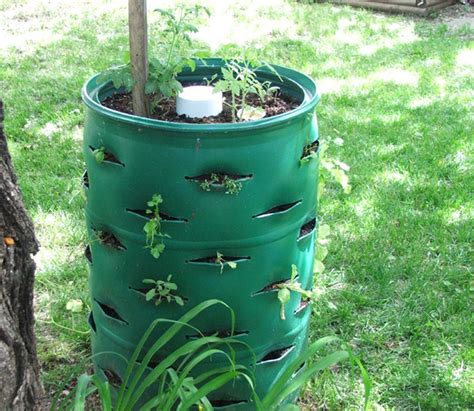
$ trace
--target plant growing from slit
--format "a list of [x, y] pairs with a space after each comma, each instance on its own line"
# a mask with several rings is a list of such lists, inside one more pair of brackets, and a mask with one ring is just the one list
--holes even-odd
[[163, 238], [169, 238], [170, 236], [161, 232], [161, 225], [160, 206], [163, 202], [162, 196], [158, 194], [154, 194], [151, 200], [147, 202], [147, 207], [146, 214], [150, 214], [150, 219], [145, 224], [143, 228], [146, 236], [146, 246], [150, 251], [151, 255], [155, 258], [158, 259], [165, 248], [165, 244], [163, 242]]
[[291, 270], [291, 276], [289, 280], [283, 283], [277, 284], [275, 285], [279, 290], [277, 296], [280, 303], [280, 317], [282, 320], [286, 320], [285, 309], [286, 305], [290, 300], [291, 292], [295, 292], [300, 294], [303, 299], [310, 300], [314, 300], [314, 293], [310, 290], [306, 290], [302, 288], [301, 283], [297, 281], [298, 271], [296, 265], [292, 263]]
[[102, 146], [93, 151], [93, 156], [97, 163], [102, 163], [105, 159], [105, 148], [106, 147]]
[[183, 298], [176, 294], [172, 294], [178, 289], [177, 283], [171, 282], [172, 276], [173, 275], [169, 275], [166, 280], [167, 281], [162, 280], [144, 279], [142, 283], [152, 285], [152, 287], [147, 291], [145, 295], [146, 301], [150, 301], [154, 300], [156, 306], [160, 305], [161, 303], [165, 301], [169, 303], [174, 302], [183, 307], [184, 303]]
[[236, 195], [241, 191], [242, 187], [242, 183], [238, 182], [227, 174], [221, 175], [215, 174], [217, 173], [212, 173], [209, 179], [205, 179], [198, 184], [205, 191], [211, 191], [211, 188], [215, 185], [222, 186], [224, 189], [226, 194]]
[[[272, 95], [278, 91], [278, 87], [272, 86], [269, 81], [261, 82], [258, 79], [255, 70], [250, 62], [246, 61], [241, 62], [234, 60], [229, 60], [221, 70], [221, 79], [216, 75], [212, 76], [209, 83], [214, 82], [215, 91], [230, 92], [231, 98], [230, 102], [224, 102], [231, 110], [232, 122], [240, 122], [250, 120], [255, 120], [265, 116], [265, 110], [260, 107], [255, 107], [250, 105], [248, 99], [250, 95], [257, 95], [262, 105], [265, 101], [266, 97]], [[264, 65], [270, 67], [269, 65]]]
[[215, 261], [220, 265], [220, 273], [222, 274], [225, 267], [226, 266], [230, 267], [232, 269], [236, 269], [237, 267], [237, 263], [234, 261], [228, 261], [224, 259], [224, 255], [218, 251], [217, 252]]

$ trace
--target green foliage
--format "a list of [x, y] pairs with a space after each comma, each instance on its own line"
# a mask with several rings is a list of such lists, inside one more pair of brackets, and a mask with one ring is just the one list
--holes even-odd
[[146, 213], [150, 215], [150, 219], [145, 224], [143, 229], [146, 236], [146, 248], [150, 249], [150, 253], [154, 258], [158, 259], [165, 248], [165, 245], [161, 239], [169, 237], [168, 235], [161, 232], [161, 220], [159, 207], [163, 202], [162, 196], [158, 194], [154, 194], [151, 200], [147, 202], [148, 209], [147, 207]]
[[[221, 387], [239, 377], [247, 382], [252, 392], [252, 397], [257, 411], [299, 410], [298, 406], [281, 404], [285, 399], [303, 386], [318, 373], [348, 359], [360, 369], [365, 390], [365, 405], [367, 406], [371, 390], [371, 381], [360, 361], [353, 356], [348, 345], [314, 360], [318, 354], [328, 350], [329, 345], [341, 341], [335, 337], [324, 337], [313, 343], [290, 363], [262, 399], [255, 392], [253, 368], [249, 369], [235, 363], [235, 349], [239, 344], [248, 349], [250, 348], [237, 339], [209, 336], [190, 341], [179, 347], [166, 357], [146, 375], [145, 370], [155, 356], [185, 327], [190, 327], [190, 323], [194, 318], [207, 309], [218, 304], [223, 305], [230, 312], [232, 325], [231, 329], [233, 335], [235, 322], [234, 312], [224, 303], [217, 300], [209, 300], [198, 305], [186, 313], [176, 322], [163, 319], [158, 319], [153, 322], [142, 337], [128, 362], [127, 368], [113, 400], [111, 384], [96, 375], [81, 375], [74, 389], [59, 403], [57, 395], [53, 402], [50, 410], [65, 411], [84, 411], [87, 398], [96, 392], [104, 411], [130, 411], [135, 408], [147, 389], [153, 385], [157, 390], [152, 398], [143, 405], [140, 409], [165, 411], [178, 410], [187, 410], [194, 406], [199, 410], [214, 410], [207, 396]], [[229, 365], [216, 369], [211, 369], [198, 376], [190, 376], [194, 369], [201, 363], [208, 360], [213, 356], [221, 356]], [[144, 347], [157, 325], [164, 322], [171, 323], [170, 327], [154, 342], [149, 350], [144, 353]], [[143, 359], [137, 364], [139, 358]]]
[[163, 9], [159, 8], [155, 10], [159, 13], [164, 23], [164, 28], [157, 43], [158, 49], [154, 52], [154, 56], [149, 59], [149, 76], [145, 88], [146, 93], [153, 95], [152, 107], [156, 107], [163, 99], [175, 96], [182, 90], [182, 84], [177, 80], [177, 76], [184, 68], [195, 69], [195, 61], [189, 57], [191, 45], [191, 39], [190, 34], [194, 33], [198, 31], [197, 27], [190, 22], [204, 13], [209, 15], [209, 10], [205, 7], [199, 5], [189, 6], [181, 4], [174, 9]]
[[157, 307], [161, 302], [165, 301], [169, 303], [174, 302], [181, 306], [185, 305], [183, 299], [178, 295], [172, 293], [175, 291], [177, 291], [178, 287], [176, 283], [171, 282], [172, 276], [173, 275], [169, 275], [165, 281], [162, 280], [144, 279], [142, 283], [154, 286], [148, 290], [145, 295], [146, 301], [150, 301], [154, 300]]
[[[182, 89], [182, 85], [177, 79], [177, 75], [186, 68], [195, 70], [195, 62], [190, 56], [192, 52], [192, 44], [190, 35], [198, 31], [197, 27], [190, 22], [203, 14], [209, 15], [209, 11], [206, 7], [198, 5], [187, 6], [183, 3], [172, 9], [154, 9], [160, 15], [163, 28], [156, 39], [152, 39], [150, 43], [154, 45], [155, 49], [151, 48], [149, 54], [148, 77], [145, 86], [145, 93], [151, 96], [151, 107], [153, 111], [163, 99], [176, 96]], [[126, 53], [124, 57], [124, 65], [114, 67], [103, 72], [97, 79], [98, 85], [111, 81], [116, 89], [124, 88], [127, 93], [131, 91], [135, 82], [131, 73], [130, 55]]]
[[255, 398], [258, 411], [299, 410], [299, 407], [295, 405], [290, 405], [289, 408], [281, 403], [290, 395], [299, 390], [312, 378], [317, 374], [324, 370], [330, 369], [339, 363], [350, 359], [353, 365], [356, 365], [361, 373], [364, 388], [365, 404], [364, 409], [367, 409], [371, 391], [372, 385], [371, 381], [365, 369], [359, 359], [354, 356], [347, 344], [343, 344], [345, 349], [334, 351], [304, 367], [304, 364], [313, 360], [318, 353], [325, 350], [329, 344], [342, 341], [336, 337], [323, 337], [313, 343], [296, 358], [284, 371], [266, 394], [263, 399]]
[[285, 310], [285, 306], [290, 300], [291, 292], [295, 292], [301, 295], [302, 298], [306, 300], [308, 299], [312, 300], [315, 296], [311, 290], [306, 290], [301, 287], [301, 283], [297, 279], [299, 273], [298, 272], [296, 265], [292, 264], [291, 269], [291, 276], [289, 281], [279, 284], [277, 286], [279, 290], [277, 296], [277, 297], [280, 302], [280, 317], [282, 320], [286, 320]]
[[129, 56], [129, 52], [126, 55], [124, 64], [110, 68], [102, 72], [97, 78], [97, 84], [103, 84], [107, 83], [111, 81], [115, 89], [123, 88], [127, 92], [131, 91], [135, 83], [131, 71], [131, 66]]
[[[249, 61], [239, 62], [235, 60], [229, 60], [221, 70], [221, 77], [215, 82], [214, 87], [216, 91], [227, 92], [231, 92], [231, 103], [224, 102], [231, 108], [232, 122], [241, 122], [246, 120], [245, 113], [249, 112], [247, 99], [251, 93], [258, 96], [262, 104], [267, 96], [274, 93], [279, 89], [276, 87], [272, 87], [270, 81], [260, 82], [258, 79], [254, 68]], [[217, 78], [217, 74], [211, 78], [211, 82]]]
[[[327, 268], [317, 279], [320, 295], [311, 324], [311, 334], [337, 334], [354, 343], [374, 379], [373, 408], [396, 409], [472, 409], [472, 395], [474, 329], [465, 326], [472, 313], [472, 220], [473, 196], [470, 188], [472, 167], [468, 154], [472, 152], [472, 71], [460, 60], [469, 50], [467, 27], [458, 31], [439, 23], [439, 19], [414, 19], [325, 4], [306, 6], [298, 2], [285, 2], [285, 8], [245, 8], [236, 3], [232, 10], [244, 31], [267, 24], [271, 12], [275, 33], [260, 38], [254, 49], [264, 60], [301, 70], [312, 76], [326, 93], [317, 108], [321, 137], [334, 139], [325, 154], [350, 164], [351, 196], [344, 195], [328, 172], [321, 168], [326, 185], [320, 208], [322, 220], [332, 227], [330, 253], [324, 261]], [[0, 62], [0, 87], [6, 110], [5, 130], [25, 204], [35, 223], [35, 230], [42, 247], [38, 261], [35, 289], [36, 331], [40, 360], [43, 365], [42, 379], [47, 393], [61, 392], [72, 367], [89, 354], [89, 330], [83, 315], [90, 304], [86, 261], [81, 256], [86, 237], [84, 218], [84, 201], [79, 187], [83, 166], [81, 143], [84, 108], [76, 96], [85, 79], [111, 62], [121, 60], [120, 48], [128, 43], [122, 9], [101, 6], [107, 2], [99, 0], [91, 11], [89, 2], [77, 2], [73, 8], [57, 8], [55, 2], [43, 2], [39, 10], [34, 1], [28, 11], [28, 25], [47, 29], [53, 25], [55, 35], [45, 42], [22, 42], [22, 36], [13, 36], [26, 9], [14, 5], [3, 22], [6, 33], [4, 57]], [[306, 385], [302, 403], [309, 409], [359, 409], [362, 387], [352, 383], [352, 370], [345, 365], [322, 372]], [[374, 77], [393, 67], [418, 78], [417, 85], [397, 84], [399, 78]], [[64, 308], [71, 298], [84, 301], [83, 311], [77, 314]], [[41, 130], [49, 124], [60, 126], [61, 132], [45, 139]], [[239, 56], [243, 47], [234, 44], [227, 57]], [[348, 43], [334, 34], [343, 28]], [[284, 19], [291, 32], [276, 27]], [[334, 140], [340, 136], [345, 140], [341, 147]], [[15, 40], [15, 47], [8, 47], [9, 38]], [[327, 78], [338, 88], [327, 87]], [[222, 55], [223, 46], [214, 53]]]
[[93, 151], [93, 156], [97, 163], [102, 163], [105, 159], [105, 147], [101, 146]]
[[[217, 300], [208, 300], [191, 309], [176, 322], [160, 319], [153, 321], [139, 342], [129, 361], [120, 386], [117, 389], [114, 402], [112, 404], [111, 385], [96, 375], [81, 375], [76, 386], [59, 405], [57, 396], [51, 406], [51, 410], [64, 411], [77, 411], [85, 409], [86, 399], [96, 392], [101, 401], [103, 411], [130, 411], [136, 408], [138, 402], [149, 387], [153, 385], [158, 389], [154, 395], [141, 409], [150, 410], [170, 411], [176, 409], [185, 411], [196, 405], [200, 410], [213, 410], [212, 406], [207, 398], [209, 394], [239, 377], [248, 383], [252, 390], [254, 386], [251, 371], [235, 363], [234, 347], [243, 343], [232, 338], [220, 338], [215, 336], [203, 337], [190, 341], [179, 347], [160, 361], [149, 374], [144, 373], [154, 357], [185, 327], [190, 327], [190, 322], [203, 311], [215, 305], [223, 305], [230, 313], [233, 334], [235, 320], [233, 311], [224, 303]], [[214, 356], [219, 356], [229, 364], [219, 369], [213, 369], [194, 377], [190, 375], [199, 364]], [[150, 336], [157, 325], [164, 322], [172, 324], [157, 340], [150, 341]], [[147, 351], [143, 351], [146, 342], [151, 342], [153, 346]], [[138, 358], [142, 358], [138, 364]], [[101, 353], [95, 354], [100, 357]]]
[[209, 179], [206, 179], [199, 183], [199, 186], [205, 191], [211, 191], [213, 186], [220, 186], [224, 187], [225, 194], [237, 195], [241, 191], [242, 187], [242, 183], [239, 182], [232, 178], [227, 175], [222, 176], [212, 172]]
[[233, 261], [227, 261], [223, 258], [224, 256], [223, 254], [218, 251], [217, 250], [216, 259], [216, 264], [217, 262], [220, 266], [220, 273], [222, 274], [225, 267], [226, 266], [230, 267], [232, 269], [236, 269], [237, 267], [237, 263]]

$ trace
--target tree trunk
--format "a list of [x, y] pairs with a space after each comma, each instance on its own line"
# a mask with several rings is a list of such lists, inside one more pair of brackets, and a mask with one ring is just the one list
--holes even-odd
[[32, 222], [26, 213], [11, 162], [3, 130], [3, 105], [0, 100], [0, 410], [32, 410], [37, 409], [43, 393], [39, 378], [39, 367], [36, 355], [36, 346], [34, 334], [33, 289], [35, 265], [31, 256], [38, 251], [38, 246], [34, 233]]

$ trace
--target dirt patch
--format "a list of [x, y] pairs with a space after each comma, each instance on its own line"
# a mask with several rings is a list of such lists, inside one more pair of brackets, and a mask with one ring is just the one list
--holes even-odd
[[474, 30], [474, 2], [471, 1], [470, 5], [466, 0], [466, 4], [456, 4], [441, 10], [434, 15], [434, 22], [446, 24], [451, 31], [456, 31], [462, 28], [467, 26], [472, 30]]
[[[176, 112], [176, 104], [174, 99], [168, 99], [159, 104], [151, 118], [164, 121], [168, 121], [184, 123], [209, 124], [222, 123], [228, 123], [232, 122], [232, 115], [231, 108], [225, 104], [223, 110], [219, 115], [202, 118], [189, 118], [183, 115], [179, 116]], [[285, 113], [298, 107], [301, 103], [287, 96], [278, 93], [278, 95], [267, 97], [262, 106], [261, 102], [257, 96], [250, 96], [248, 100], [248, 104], [255, 107], [261, 107], [265, 110], [265, 114], [264, 118], [266, 118]], [[113, 110], [129, 114], [133, 114], [131, 93], [115, 94], [102, 101], [102, 105]], [[224, 93], [225, 102], [230, 103], [230, 93]]]

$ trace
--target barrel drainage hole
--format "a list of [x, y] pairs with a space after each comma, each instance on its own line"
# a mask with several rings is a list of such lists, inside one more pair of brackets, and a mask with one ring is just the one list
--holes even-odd
[[[161, 212], [159, 212], [159, 214], [161, 221], [166, 222], [178, 222], [187, 223], [188, 219], [178, 217], [174, 217], [165, 213]], [[135, 209], [128, 209], [127, 207], [126, 211], [132, 214], [133, 214], [137, 215], [146, 219], [151, 219], [152, 215], [152, 213], [148, 213], [147, 210]]]
[[95, 299], [96, 302], [100, 307], [106, 316], [107, 316], [114, 319], [124, 323], [128, 325], [128, 322], [124, 320], [114, 308]]
[[[290, 281], [289, 277], [288, 279], [280, 280], [271, 283], [264, 287], [260, 290], [252, 294], [254, 296], [261, 294], [275, 291], [281, 288], [280, 286]], [[299, 276], [296, 276], [295, 280], [298, 279]]]
[[122, 383], [122, 379], [121, 378], [118, 374], [111, 370], [107, 368], [101, 368], [105, 376], [110, 384], [111, 385], [116, 388], [120, 387]]
[[217, 172], [208, 173], [196, 176], [185, 176], [185, 179], [196, 183], [205, 191], [210, 191], [214, 188], [219, 189], [224, 189], [226, 194], [237, 194], [241, 191], [242, 187], [242, 182], [250, 179], [254, 176], [251, 174], [238, 174]]
[[91, 311], [88, 318], [88, 323], [90, 327], [94, 333], [97, 331], [96, 328], [96, 324], [94, 319], [93, 312]]
[[299, 314], [300, 313], [306, 309], [311, 303], [312, 302], [308, 299], [301, 299], [299, 306], [295, 309], [294, 314], [295, 315]]
[[263, 218], [285, 213], [291, 210], [301, 204], [302, 200], [300, 200], [290, 203], [282, 204], [275, 206], [259, 214], [253, 216], [253, 218]]
[[88, 173], [89, 172], [85, 171], [82, 177], [82, 181], [83, 185], [86, 189], [89, 189], [90, 186]]
[[295, 347], [295, 345], [291, 345], [286, 347], [277, 349], [270, 352], [265, 355], [261, 360], [257, 362], [257, 365], [270, 362], [276, 362], [281, 360], [289, 354]]
[[85, 257], [90, 264], [92, 264], [92, 255], [90, 245], [87, 245], [85, 248], [84, 253]]
[[125, 250], [126, 248], [119, 240], [115, 235], [110, 232], [99, 230], [94, 229], [95, 232], [100, 242], [104, 245], [118, 250]]
[[316, 140], [310, 144], [304, 146], [303, 151], [301, 158], [301, 160], [308, 159], [315, 156], [317, 154], [319, 147], [319, 140]]
[[230, 337], [235, 338], [244, 336], [249, 334], [249, 332], [247, 331], [234, 331], [234, 333], [233, 334], [231, 330], [221, 330], [217, 331], [213, 331], [203, 332], [199, 334], [190, 335], [186, 335], [186, 339], [191, 340], [199, 339], [199, 338], [203, 337], [214, 336], [220, 338], [228, 338]]
[[305, 237], [312, 233], [315, 229], [316, 225], [316, 218], [314, 218], [312, 219], [303, 225], [301, 226], [298, 238], [298, 240], [300, 240]]

